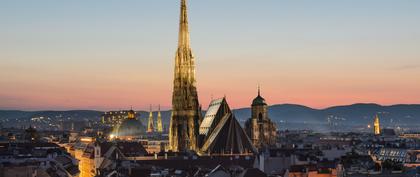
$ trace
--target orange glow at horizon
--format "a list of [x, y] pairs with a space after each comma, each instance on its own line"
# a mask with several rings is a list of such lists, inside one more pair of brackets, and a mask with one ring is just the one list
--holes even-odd
[[[211, 1], [191, 1], [190, 16], [191, 47], [196, 60], [196, 72], [198, 94], [203, 110], [207, 108], [211, 98], [227, 96], [227, 100], [232, 109], [248, 107], [257, 94], [257, 83], [261, 84], [263, 96], [269, 105], [289, 103], [318, 108], [359, 103], [375, 103], [384, 105], [403, 104], [420, 104], [420, 30], [418, 2], [387, 2], [358, 0], [357, 2], [269, 1], [262, 3], [255, 1], [238, 3], [234, 1], [219, 1], [225, 5]], [[71, 2], [48, 2], [26, 3], [11, 1], [0, 4], [0, 20], [9, 28], [0, 28], [0, 109], [35, 110], [64, 110], [85, 109], [107, 111], [132, 109], [148, 111], [151, 103], [156, 111], [160, 104], [163, 111], [171, 108], [174, 62], [179, 30], [179, 1], [117, 2], [98, 3], [94, 0], [89, 2], [75, 0]], [[99, 6], [93, 12], [91, 6]]]

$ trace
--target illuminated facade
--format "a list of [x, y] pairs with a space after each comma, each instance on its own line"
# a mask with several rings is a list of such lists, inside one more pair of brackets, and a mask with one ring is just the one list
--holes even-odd
[[260, 90], [258, 87], [258, 96], [253, 100], [251, 113], [252, 117], [245, 123], [246, 130], [248, 135], [251, 139], [255, 147], [259, 148], [266, 147], [274, 146], [276, 144], [277, 136], [277, 129], [275, 123], [271, 121], [271, 120], [268, 116], [268, 106], [263, 97], [261, 97]]
[[81, 142], [73, 144], [69, 147], [65, 147], [70, 154], [72, 156], [78, 160], [79, 161], [78, 166], [78, 167], [80, 171], [79, 177], [91, 177], [95, 176], [94, 165], [93, 160], [91, 154], [93, 149], [92, 148], [93, 144], [91, 143], [84, 142]]
[[152, 107], [150, 104], [150, 110], [149, 114], [148, 125], [147, 132], [149, 133], [153, 133], [154, 131], [154, 123], [153, 114]]
[[180, 26], [178, 46], [175, 59], [174, 83], [172, 102], [172, 112], [169, 130], [169, 135], [170, 149], [175, 152], [191, 150], [197, 150], [197, 138], [200, 120], [201, 118], [201, 110], [199, 104], [196, 87], [195, 68], [195, 61], [190, 45], [190, 39], [188, 27], [188, 21], [186, 0], [181, 0], [181, 5]]
[[129, 110], [122, 110], [120, 111], [109, 111], [104, 113], [101, 117], [101, 121], [102, 123], [107, 125], [111, 127], [115, 127], [121, 124], [124, 120], [128, 118]]
[[79, 163], [80, 177], [93, 177], [97, 174], [95, 174], [94, 157], [93, 155], [94, 149], [92, 144], [89, 144], [84, 150], [83, 154], [82, 155], [79, 160], [81, 161]]
[[157, 132], [162, 133], [163, 133], [163, 125], [161, 113], [160, 109], [160, 105], [159, 104], [157, 119], [157, 126], [156, 124], [157, 128]]
[[374, 119], [374, 134], [376, 135], [380, 135], [381, 133], [380, 126], [380, 122], [379, 117], [377, 114]]

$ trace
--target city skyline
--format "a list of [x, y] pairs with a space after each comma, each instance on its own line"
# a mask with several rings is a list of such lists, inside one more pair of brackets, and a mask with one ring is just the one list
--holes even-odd
[[[205, 109], [211, 98], [227, 95], [233, 108], [249, 107], [250, 102], [256, 95], [256, 84], [262, 84], [262, 93], [270, 104], [293, 103], [319, 108], [363, 102], [373, 102], [381, 104], [418, 103], [420, 84], [416, 76], [420, 75], [420, 54], [416, 49], [420, 26], [416, 20], [420, 13], [415, 11], [416, 2], [402, 1], [398, 3], [387, 1], [375, 1], [344, 7], [352, 3], [333, 3], [329, 0], [318, 3], [303, 2], [299, 3], [269, 1], [265, 3], [249, 2], [240, 3], [226, 2], [222, 8], [215, 2], [191, 1], [190, 22], [192, 44], [197, 64], [197, 83], [200, 101]], [[105, 3], [97, 4], [93, 2], [83, 3], [77, 1], [70, 3], [48, 3], [48, 8], [44, 8], [42, 3], [32, 3], [7, 2], [1, 7], [0, 18], [9, 28], [0, 29], [1, 44], [0, 87], [0, 109], [19, 109], [30, 110], [53, 109], [61, 110], [76, 109], [126, 109], [130, 107], [147, 110], [148, 104], [161, 105], [167, 109], [171, 104], [173, 61], [177, 35], [176, 31], [178, 12], [173, 8], [178, 2], [151, 2]], [[151, 13], [157, 9], [163, 10], [167, 13]], [[337, 17], [327, 15], [332, 10]], [[331, 6], [323, 7], [324, 2], [329, 2]], [[346, 24], [342, 19], [352, 21]], [[95, 5], [95, 11], [90, 10]]]

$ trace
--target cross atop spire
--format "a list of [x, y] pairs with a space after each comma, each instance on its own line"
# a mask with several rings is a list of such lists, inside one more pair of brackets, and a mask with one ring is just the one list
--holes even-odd
[[258, 89], [258, 96], [261, 96], [260, 92], [261, 93], [260, 91], [262, 89], [260, 88], [260, 84], [259, 83], [257, 87]]
[[181, 5], [180, 20], [179, 39], [178, 47], [180, 48], [184, 47], [189, 48], [190, 44], [190, 40], [188, 22], [187, 6], [186, 1], [188, 0], [181, 0]]

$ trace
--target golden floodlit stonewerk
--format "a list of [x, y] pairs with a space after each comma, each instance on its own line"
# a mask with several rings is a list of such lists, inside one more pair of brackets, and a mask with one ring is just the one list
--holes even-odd
[[175, 152], [190, 150], [197, 150], [197, 138], [200, 119], [201, 121], [201, 108], [200, 108], [197, 94], [195, 72], [195, 61], [190, 45], [190, 39], [188, 27], [188, 21], [186, 0], [181, 0], [181, 8], [180, 23], [178, 47], [176, 54], [175, 61], [174, 83], [172, 102], [172, 113], [170, 122], [169, 135], [170, 149]]

